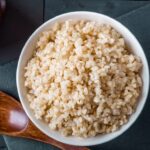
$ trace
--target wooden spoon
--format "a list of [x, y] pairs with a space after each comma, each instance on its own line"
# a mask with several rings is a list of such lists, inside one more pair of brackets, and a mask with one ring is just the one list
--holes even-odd
[[10, 96], [0, 91], [0, 134], [1, 134], [18, 137], [22, 137], [32, 139], [50, 144], [55, 146], [63, 150], [89, 150], [88, 148], [84, 147], [79, 147], [65, 144], [57, 141], [49, 137], [43, 133], [37, 128], [33, 125], [33, 124], [29, 119], [25, 113], [20, 103]]

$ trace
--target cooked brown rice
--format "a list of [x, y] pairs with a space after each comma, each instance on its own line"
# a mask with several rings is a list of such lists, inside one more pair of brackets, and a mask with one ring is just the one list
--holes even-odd
[[87, 21], [73, 21], [69, 20], [62, 23], [55, 24], [52, 28], [47, 31], [43, 32], [38, 41], [32, 58], [29, 61], [25, 69], [25, 85], [28, 92], [27, 97], [30, 103], [30, 107], [34, 112], [36, 118], [41, 119], [49, 125], [50, 129], [58, 131], [66, 136], [70, 135], [82, 137], [90, 137], [99, 134], [113, 132], [128, 121], [130, 115], [134, 112], [140, 92], [142, 84], [140, 73], [142, 65], [140, 58], [131, 53], [128, 49], [122, 36], [112, 27], [106, 24], [99, 24], [95, 22]]

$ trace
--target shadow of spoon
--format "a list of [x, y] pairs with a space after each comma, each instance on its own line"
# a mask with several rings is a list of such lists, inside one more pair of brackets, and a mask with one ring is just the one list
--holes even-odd
[[65, 144], [57, 141], [49, 137], [43, 133], [37, 128], [33, 125], [33, 124], [29, 119], [25, 113], [20, 103], [17, 101], [12, 97], [0, 91], [0, 134], [18, 137], [22, 137], [32, 139], [46, 143], [53, 145], [63, 150], [89, 150], [88, 148], [84, 147], [79, 147]]

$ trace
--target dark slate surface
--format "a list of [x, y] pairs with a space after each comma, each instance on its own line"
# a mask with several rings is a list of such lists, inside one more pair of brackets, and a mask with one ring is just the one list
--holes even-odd
[[0, 150], [7, 150], [7, 148], [5, 144], [5, 142], [2, 136], [0, 136]]
[[44, 20], [47, 20], [57, 15], [67, 12], [76, 11], [81, 11], [79, 10], [86, 11], [93, 11], [101, 13], [108, 15], [112, 17], [118, 17], [124, 14], [137, 9], [140, 7], [147, 5], [150, 2], [146, 1], [128, 1], [124, 0], [120, 1], [116, 1], [110, 0], [112, 1], [104, 0], [50, 0], [46, 0], [45, 3], [45, 16]]
[[18, 57], [21, 51], [22, 47], [29, 36], [43, 21], [43, 0], [32, 0], [34, 1], [28, 0], [7, 0], [6, 6], [7, 4], [5, 15], [0, 25], [0, 49], [1, 53], [0, 58], [0, 64], [3, 64]]
[[[128, 27], [136, 36], [141, 43], [149, 61], [150, 53], [150, 39], [147, 37], [150, 37], [150, 21], [148, 17], [150, 18], [150, 2], [146, 1], [134, 2], [130, 1], [126, 2], [124, 1], [118, 2], [120, 1], [113, 2], [94, 0], [45, 0], [45, 4], [46, 5], [42, 6], [42, 1], [38, 0], [33, 0], [31, 5], [27, 0], [23, 5], [23, 0], [17, 0], [16, 3], [12, 0], [8, 0], [11, 10], [15, 8], [16, 11], [13, 11], [13, 16], [11, 13], [7, 12], [5, 23], [8, 23], [4, 26], [3, 24], [3, 30], [5, 27], [5, 31], [0, 29], [0, 48], [1, 52], [0, 57], [0, 90], [7, 92], [15, 97], [19, 97], [18, 96], [16, 88], [15, 79], [17, 60], [11, 62], [14, 58], [18, 58], [22, 46], [24, 42], [30, 34], [42, 21], [42, 15], [44, 15], [44, 20], [47, 20], [59, 14], [70, 11], [81, 10], [87, 10], [99, 12], [109, 15], [116, 18]], [[149, 100], [150, 98], [149, 96], [146, 105], [142, 113], [139, 118], [133, 126], [121, 136], [107, 143], [101, 145], [90, 147], [93, 150], [131, 150], [150, 150], [150, 121], [149, 117], [150, 109], [150, 104]], [[31, 140], [28, 140], [20, 138], [15, 138], [4, 136], [6, 142], [9, 150], [47, 150], [51, 150], [56, 149], [49, 145]], [[15, 25], [11, 26], [9, 24], [10, 21], [15, 23]], [[39, 13], [43, 10], [42, 7], [45, 8], [43, 14]], [[1, 33], [3, 33], [3, 38], [1, 37]], [[17, 15], [19, 11], [19, 16]], [[35, 9], [31, 8], [35, 7]]]
[[6, 136], [4, 136], [5, 141], [7, 144], [8, 150], [60, 150], [48, 144], [45, 144], [41, 142], [39, 142], [32, 140], [20, 138], [14, 138]]

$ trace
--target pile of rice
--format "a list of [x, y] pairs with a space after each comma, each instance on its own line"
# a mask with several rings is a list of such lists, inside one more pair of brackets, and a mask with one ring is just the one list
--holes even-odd
[[30, 107], [34, 112], [36, 118], [41, 119], [49, 125], [50, 129], [58, 131], [67, 136], [71, 135], [81, 137], [91, 137], [100, 134], [113, 132], [128, 121], [130, 115], [134, 112], [141, 89], [142, 83], [140, 75], [140, 72], [142, 65], [140, 58], [131, 53], [128, 49], [122, 36], [117, 31], [107, 24], [99, 24], [95, 22], [87, 21], [76, 21], [68, 20], [64, 22], [55, 24], [52, 28], [47, 31], [43, 32], [38, 41], [32, 58], [28, 62], [25, 68], [25, 86], [27, 89], [27, 97], [30, 103]]

